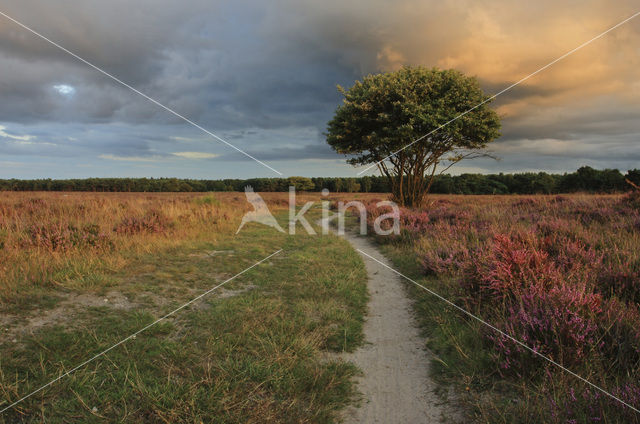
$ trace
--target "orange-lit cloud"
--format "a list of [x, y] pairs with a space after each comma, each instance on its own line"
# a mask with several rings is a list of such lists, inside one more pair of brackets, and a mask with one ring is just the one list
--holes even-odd
[[[601, 1], [577, 2], [538, 1], [534, 6], [525, 2], [476, 1], [452, 6], [441, 4], [435, 13], [431, 13], [430, 2], [416, 2], [416, 7], [399, 9], [408, 24], [391, 35], [384, 49], [406, 59], [406, 63], [457, 69], [476, 76], [495, 92], [528, 75], [640, 10], [639, 4], [630, 1], [612, 2]], [[640, 66], [640, 18], [620, 27], [529, 79], [498, 103], [500, 113], [506, 117], [535, 113], [536, 108], [562, 104], [572, 105], [578, 102], [589, 102], [601, 95], [616, 95], [621, 103], [637, 104], [640, 98], [637, 77]], [[383, 62], [379, 62], [382, 69], [388, 66]]]
[[[639, 11], [640, 4], [629, 0], [613, 2], [603, 0], [515, 2], [493, 0], [444, 2], [432, 0], [405, 0], [393, 1], [373, 0], [344, 4], [340, 1], [289, 5], [299, 11], [306, 10], [306, 26], [317, 36], [340, 46], [347, 46], [343, 61], [366, 67], [366, 72], [395, 70], [404, 65], [418, 65], [454, 68], [479, 78], [487, 94], [495, 94]], [[516, 157], [509, 169], [516, 169], [528, 159], [527, 168], [551, 169], [544, 164], [553, 155], [562, 160], [569, 156], [577, 158], [570, 164], [588, 163], [596, 166], [633, 166], [631, 159], [624, 162], [623, 146], [627, 146], [627, 158], [639, 158], [637, 141], [640, 137], [640, 16], [551, 66], [496, 99], [493, 104], [503, 119], [503, 135], [494, 148], [505, 155], [505, 163]], [[596, 154], [598, 149], [618, 156], [616, 165], [604, 161], [606, 154]], [[563, 166], [558, 161], [553, 167]]]

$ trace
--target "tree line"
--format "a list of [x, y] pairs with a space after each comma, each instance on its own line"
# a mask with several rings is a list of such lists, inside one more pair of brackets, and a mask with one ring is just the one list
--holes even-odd
[[[319, 191], [326, 189], [332, 192], [378, 192], [385, 193], [391, 191], [388, 178], [381, 176], [366, 176], [358, 178], [326, 177], [307, 178], [302, 177], [205, 180], [170, 178], [99, 178], [77, 179], [36, 179], [30, 180], [10, 179], [0, 180], [0, 191], [77, 191], [100, 192], [192, 192], [243, 191], [245, 186], [252, 186], [255, 191], [270, 192], [284, 192], [289, 190], [289, 186], [294, 186], [299, 191]], [[504, 174], [465, 174], [453, 176], [448, 174], [437, 176], [432, 184], [430, 192], [441, 194], [550, 194], [580, 192], [605, 193], [623, 192], [630, 188], [625, 178], [640, 186], [640, 169], [629, 170], [625, 175], [616, 169], [599, 170], [585, 166], [572, 173], [554, 174], [539, 172]]]

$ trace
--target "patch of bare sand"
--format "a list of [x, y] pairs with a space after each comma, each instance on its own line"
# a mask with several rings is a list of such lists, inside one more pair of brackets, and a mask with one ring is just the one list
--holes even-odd
[[[136, 308], [159, 310], [164, 306], [171, 303], [171, 296], [147, 291], [136, 293], [135, 297], [139, 302], [133, 301], [122, 293], [116, 290], [112, 290], [101, 296], [94, 293], [70, 293], [62, 294], [62, 299], [53, 308], [31, 312], [24, 316], [5, 314], [0, 314], [0, 342], [6, 341], [14, 343], [18, 342], [21, 335], [30, 334], [45, 327], [57, 325], [73, 325], [78, 314], [82, 311], [92, 307], [105, 307], [123, 310], [130, 310]], [[255, 285], [246, 285], [235, 289], [220, 288], [210, 294], [211, 297], [230, 298], [254, 289]], [[207, 290], [193, 287], [186, 287], [184, 303]], [[194, 307], [201, 309], [205, 309], [210, 306], [205, 302], [195, 302]], [[215, 277], [221, 281], [229, 277], [226, 273]]]

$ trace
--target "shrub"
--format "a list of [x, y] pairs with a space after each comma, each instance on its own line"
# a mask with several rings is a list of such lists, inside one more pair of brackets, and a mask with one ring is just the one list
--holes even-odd
[[623, 259], [618, 261], [612, 261], [601, 267], [597, 276], [597, 290], [604, 295], [608, 297], [615, 296], [624, 301], [629, 302], [640, 302], [640, 262], [629, 258], [633, 255], [628, 253], [622, 255]]
[[439, 221], [448, 223], [450, 225], [456, 225], [462, 222], [471, 220], [472, 214], [468, 211], [461, 209], [453, 209], [445, 207], [441, 207], [433, 210], [429, 212], [430, 219], [434, 222], [439, 222]]
[[[618, 401], [593, 388], [586, 388], [578, 393], [572, 388], [568, 388], [560, 402], [550, 399], [551, 413], [555, 422], [574, 424], [585, 422], [592, 423], [640, 423], [640, 418], [639, 414]], [[610, 391], [611, 394], [624, 402], [637, 408], [640, 406], [640, 386], [635, 382], [630, 382], [619, 385]]]
[[[533, 292], [522, 294], [518, 302], [513, 302], [507, 309], [504, 321], [498, 326], [505, 332], [539, 353], [564, 365], [570, 367], [584, 362], [597, 340], [598, 327], [591, 318], [576, 307], [573, 295], [562, 290], [555, 290], [551, 292]], [[495, 342], [503, 369], [514, 371], [520, 376], [541, 370], [540, 359], [522, 346], [498, 333], [488, 333], [488, 338]]]
[[53, 206], [48, 204], [48, 202], [43, 199], [36, 198], [32, 198], [16, 204], [16, 209], [21, 210], [21, 213], [25, 213], [31, 215], [51, 208]]
[[614, 298], [607, 301], [603, 306], [603, 312], [598, 319], [601, 326], [601, 337], [602, 343], [600, 347], [603, 357], [606, 358], [606, 364], [609, 372], [616, 372], [620, 374], [625, 375], [631, 372], [637, 371], [640, 366], [640, 325], [640, 312], [636, 304], [626, 305]]
[[530, 208], [534, 206], [539, 206], [539, 202], [534, 199], [530, 197], [525, 197], [515, 201], [512, 203], [512, 207], [516, 209], [524, 208], [526, 209]]
[[471, 252], [467, 246], [458, 241], [451, 240], [449, 243], [443, 245], [435, 246], [424, 253], [420, 260], [424, 274], [428, 276], [449, 275], [453, 275], [458, 273], [466, 267], [471, 258]]
[[480, 291], [499, 298], [511, 297], [521, 294], [524, 289], [541, 293], [547, 288], [557, 284], [561, 277], [553, 262], [549, 259], [549, 255], [537, 246], [537, 241], [532, 233], [521, 233], [512, 235], [496, 234], [486, 254], [474, 255], [466, 278], [473, 280], [471, 286], [477, 286]]
[[425, 211], [414, 211], [409, 209], [403, 208], [400, 211], [400, 221], [401, 229], [405, 230], [411, 234], [419, 234], [424, 233], [427, 229], [430, 222], [430, 218], [429, 214]]
[[73, 248], [80, 247], [107, 247], [111, 245], [109, 236], [101, 231], [99, 226], [93, 224], [89, 224], [79, 228], [71, 224], [55, 223], [56, 224], [32, 225], [28, 231], [27, 243], [33, 246], [41, 247], [51, 251], [67, 251]]
[[124, 218], [119, 224], [115, 226], [114, 231], [119, 234], [133, 235], [143, 233], [164, 233], [170, 226], [170, 222], [166, 216], [159, 211], [155, 210], [151, 210], [142, 216], [133, 216]]
[[573, 210], [573, 214], [579, 219], [586, 225], [590, 225], [594, 223], [601, 223], [599, 224], [610, 222], [615, 218], [618, 212], [613, 208], [608, 206], [602, 207], [595, 207], [584, 206]]
[[624, 196], [617, 202], [617, 206], [622, 207], [628, 207], [636, 210], [640, 210], [640, 191], [636, 190], [628, 193]]

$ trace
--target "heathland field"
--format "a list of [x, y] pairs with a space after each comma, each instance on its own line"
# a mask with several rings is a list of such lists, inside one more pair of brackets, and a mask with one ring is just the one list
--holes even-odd
[[[366, 303], [366, 276], [360, 257], [339, 237], [290, 236], [253, 223], [234, 236], [243, 213], [250, 208], [243, 193], [229, 193], [212, 196], [189, 194], [36, 194], [4, 193], [0, 202], [0, 300], [0, 410], [181, 305], [277, 251], [284, 250], [208, 295], [1, 414], [0, 422], [328, 422], [353, 394], [352, 377], [358, 370], [328, 352], [350, 351], [361, 341], [361, 326]], [[281, 197], [270, 202], [274, 212], [288, 203]]]
[[[596, 196], [462, 196], [434, 197], [429, 207], [422, 210], [401, 210], [402, 234], [392, 239], [379, 237], [386, 253], [405, 274], [500, 330], [615, 396], [617, 400], [591, 386], [478, 321], [467, 316], [415, 285], [409, 284], [418, 317], [425, 329], [429, 346], [436, 356], [433, 370], [443, 383], [455, 383], [462, 399], [478, 422], [630, 423], [640, 421], [640, 415], [622, 402], [638, 409], [640, 404], [640, 195]], [[369, 221], [376, 216], [372, 207]]]
[[[354, 382], [359, 369], [332, 352], [352, 351], [362, 344], [362, 327], [367, 305], [366, 274], [361, 258], [347, 242], [336, 236], [311, 236], [300, 228], [296, 235], [284, 234], [264, 225], [250, 224], [234, 235], [243, 214], [250, 209], [243, 193], [180, 194], [8, 193], [0, 201], [0, 410], [59, 376], [63, 378], [1, 414], [0, 422], [333, 422], [341, 409], [356, 398]], [[408, 281], [407, 289], [434, 360], [430, 370], [470, 421], [501, 423], [523, 422], [586, 423], [638, 422], [638, 415], [630, 406], [640, 408], [640, 198], [635, 195], [574, 195], [566, 196], [433, 196], [422, 210], [400, 209], [400, 235], [374, 237], [399, 271], [609, 393], [602, 392]], [[278, 254], [66, 377], [65, 372], [282, 248]], [[385, 194], [330, 195], [331, 200], [360, 200], [368, 205], [368, 225], [383, 211], [374, 206]], [[282, 225], [286, 227], [287, 194], [269, 192], [263, 196]], [[297, 195], [299, 204], [321, 195]]]

